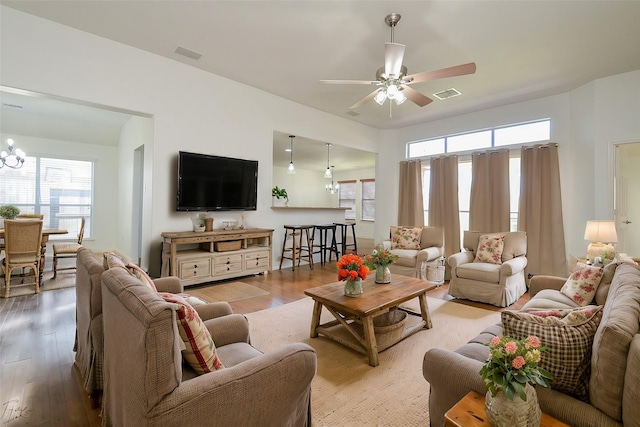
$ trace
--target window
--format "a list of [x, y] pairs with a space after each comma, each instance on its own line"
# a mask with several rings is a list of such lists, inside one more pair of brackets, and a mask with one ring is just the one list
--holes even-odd
[[68, 235], [52, 235], [50, 239], [67, 239], [78, 234], [80, 225], [80, 218], [84, 216], [86, 220], [85, 231], [85, 237], [91, 237], [91, 222], [93, 195], [93, 162], [32, 156], [26, 158], [24, 165], [19, 169], [0, 168], [0, 180], [2, 184], [0, 191], [0, 205], [11, 204], [17, 206], [22, 213], [44, 214], [44, 228], [62, 228], [69, 231]]
[[362, 179], [361, 182], [361, 220], [366, 221], [375, 221], [375, 179]]
[[339, 202], [338, 206], [348, 208], [345, 212], [345, 220], [356, 220], [356, 180], [351, 180], [349, 181], [339, 181]]
[[511, 125], [485, 130], [481, 130], [420, 141], [407, 143], [407, 158], [417, 158], [447, 153], [462, 152], [468, 152], [476, 150], [541, 141], [550, 141], [550, 119]]

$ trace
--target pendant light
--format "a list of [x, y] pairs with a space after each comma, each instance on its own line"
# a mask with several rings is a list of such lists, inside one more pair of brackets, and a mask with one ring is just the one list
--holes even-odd
[[288, 167], [287, 174], [295, 174], [295, 169], [293, 161], [293, 139], [295, 138], [294, 134], [289, 136], [290, 140], [290, 163]]
[[337, 183], [334, 184], [333, 177], [333, 170], [334, 166], [331, 166], [331, 183], [325, 185], [325, 190], [330, 193], [333, 194], [337, 193], [339, 188], [339, 184]]
[[332, 173], [329, 165], [330, 163], [330, 148], [332, 144], [328, 143], [326, 143], [327, 149], [327, 167], [324, 174], [324, 178], [330, 179], [331, 177], [332, 179]]

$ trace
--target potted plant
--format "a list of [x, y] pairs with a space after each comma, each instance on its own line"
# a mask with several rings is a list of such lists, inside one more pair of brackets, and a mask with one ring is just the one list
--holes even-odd
[[16, 206], [10, 205], [3, 205], [5, 206], [0, 206], [0, 217], [2, 217], [2, 224], [6, 218], [7, 219], [11, 220], [15, 219], [20, 212], [20, 211]]
[[[274, 198], [274, 206], [281, 205], [287, 205], [287, 204], [289, 200], [287, 192], [284, 188], [279, 188], [276, 184], [276, 186], [272, 188], [272, 195]], [[282, 201], [279, 199], [283, 199]]]

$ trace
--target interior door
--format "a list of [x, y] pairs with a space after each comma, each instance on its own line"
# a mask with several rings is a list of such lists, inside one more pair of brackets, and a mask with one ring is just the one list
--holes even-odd
[[640, 142], [620, 144], [615, 146], [615, 215], [618, 238], [618, 251], [633, 257], [640, 257], [640, 146]]

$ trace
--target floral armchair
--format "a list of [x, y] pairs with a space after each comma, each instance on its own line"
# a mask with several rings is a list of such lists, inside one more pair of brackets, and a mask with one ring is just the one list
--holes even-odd
[[398, 274], [420, 278], [421, 276], [421, 269], [423, 262], [431, 262], [435, 261], [444, 255], [444, 229], [441, 227], [436, 227], [394, 226], [390, 226], [390, 240], [384, 242], [383, 247], [398, 256], [398, 260], [389, 266], [391, 272]]

